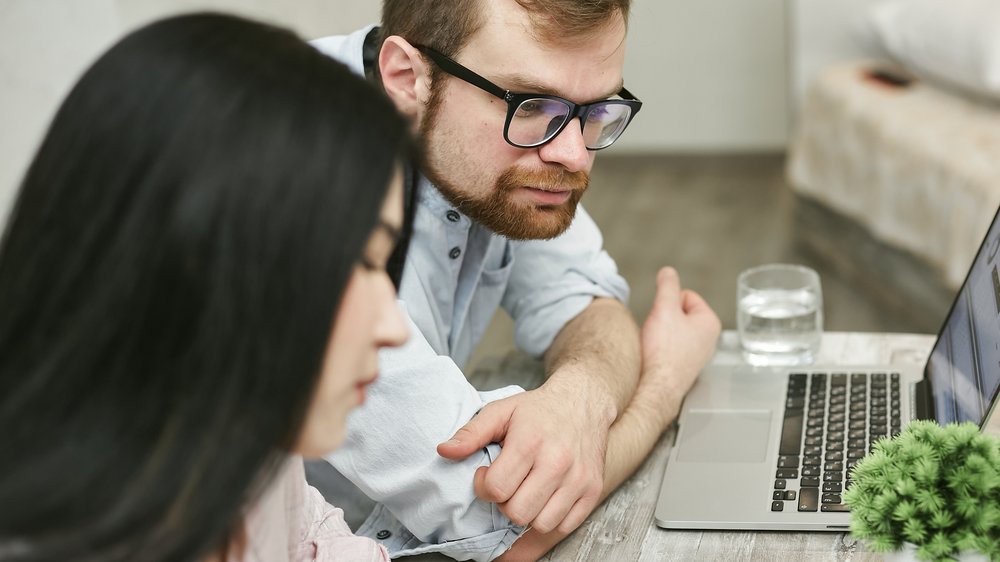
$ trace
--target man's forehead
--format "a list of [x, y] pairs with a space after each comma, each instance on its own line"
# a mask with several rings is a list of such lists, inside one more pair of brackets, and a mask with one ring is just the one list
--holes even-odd
[[581, 103], [609, 97], [617, 93], [623, 85], [621, 74], [624, 60], [625, 26], [622, 16], [588, 33], [576, 37], [544, 39], [539, 37], [523, 9], [504, 10], [499, 7], [509, 2], [489, 3], [498, 14], [492, 14], [472, 36], [458, 54], [459, 60], [504, 88], [517, 92], [550, 94], [572, 99], [584, 94], [585, 98], [573, 100]]

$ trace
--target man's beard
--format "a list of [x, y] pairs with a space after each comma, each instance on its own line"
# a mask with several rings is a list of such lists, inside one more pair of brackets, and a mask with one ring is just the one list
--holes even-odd
[[[585, 172], [570, 172], [558, 167], [537, 171], [530, 171], [518, 166], [511, 166], [501, 173], [488, 193], [479, 197], [471, 196], [446, 179], [447, 175], [436, 168], [429, 160], [425, 160], [424, 172], [449, 202], [461, 212], [496, 233], [513, 240], [546, 239], [554, 238], [564, 232], [571, 224], [578, 204], [589, 183], [589, 175]], [[567, 200], [557, 205], [542, 205], [514, 200], [515, 191], [523, 187], [557, 191], [572, 190]], [[420, 126], [421, 138], [428, 140], [438, 115], [440, 104], [438, 92], [432, 92], [423, 121]], [[462, 186], [468, 189], [480, 186]]]

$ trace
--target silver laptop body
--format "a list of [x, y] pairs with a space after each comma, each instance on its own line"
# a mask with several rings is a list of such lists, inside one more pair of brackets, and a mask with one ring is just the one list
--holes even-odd
[[[879, 421], [874, 413], [857, 420], [846, 419], [839, 464], [832, 444], [823, 441], [817, 452], [811, 424], [824, 430], [836, 422], [828, 410], [821, 413], [819, 422], [809, 421], [813, 389], [834, 393], [834, 381], [849, 381], [850, 393], [868, 379], [870, 400], [883, 379], [887, 390], [897, 380], [900, 426], [914, 419], [934, 419], [943, 424], [953, 421], [974, 421], [982, 427], [997, 404], [1000, 381], [1000, 274], [1000, 221], [995, 217], [923, 369], [890, 365], [854, 366], [810, 366], [806, 368], [756, 368], [748, 366], [711, 366], [703, 372], [686, 398], [680, 414], [675, 442], [670, 453], [654, 517], [657, 526], [674, 529], [846, 531], [850, 516], [826, 478], [835, 476], [838, 465], [845, 475], [860, 452], [846, 434], [860, 433], [845, 427], [865, 428], [865, 450], [870, 449], [871, 431]], [[805, 407], [794, 392], [802, 383], [807, 385]], [[819, 478], [815, 492], [805, 490], [817, 482], [804, 479]], [[794, 455], [789, 447], [793, 442], [798, 448]], [[886, 434], [894, 431], [889, 421]]]

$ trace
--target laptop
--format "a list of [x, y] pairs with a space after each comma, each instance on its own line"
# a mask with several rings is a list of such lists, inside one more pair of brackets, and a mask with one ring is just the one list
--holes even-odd
[[745, 366], [710, 366], [703, 372], [684, 401], [654, 515], [657, 526], [672, 529], [847, 531], [851, 514], [841, 500], [844, 489], [850, 485], [850, 469], [880, 437], [896, 435], [912, 419], [929, 419], [942, 423], [972, 421], [983, 427], [997, 405], [1000, 377], [1000, 214], [996, 215], [951, 308], [923, 369], [893, 365], [853, 366], [815, 365], [804, 368], [765, 368]]

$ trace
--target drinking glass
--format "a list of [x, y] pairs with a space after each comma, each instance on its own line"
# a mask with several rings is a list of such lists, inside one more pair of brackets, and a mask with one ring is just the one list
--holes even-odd
[[739, 275], [737, 300], [738, 306], [737, 325], [744, 358], [748, 363], [758, 366], [783, 366], [812, 364], [819, 350], [823, 322], [821, 285], [819, 275], [813, 270], [805, 266], [788, 264], [768, 264], [745, 270]]

